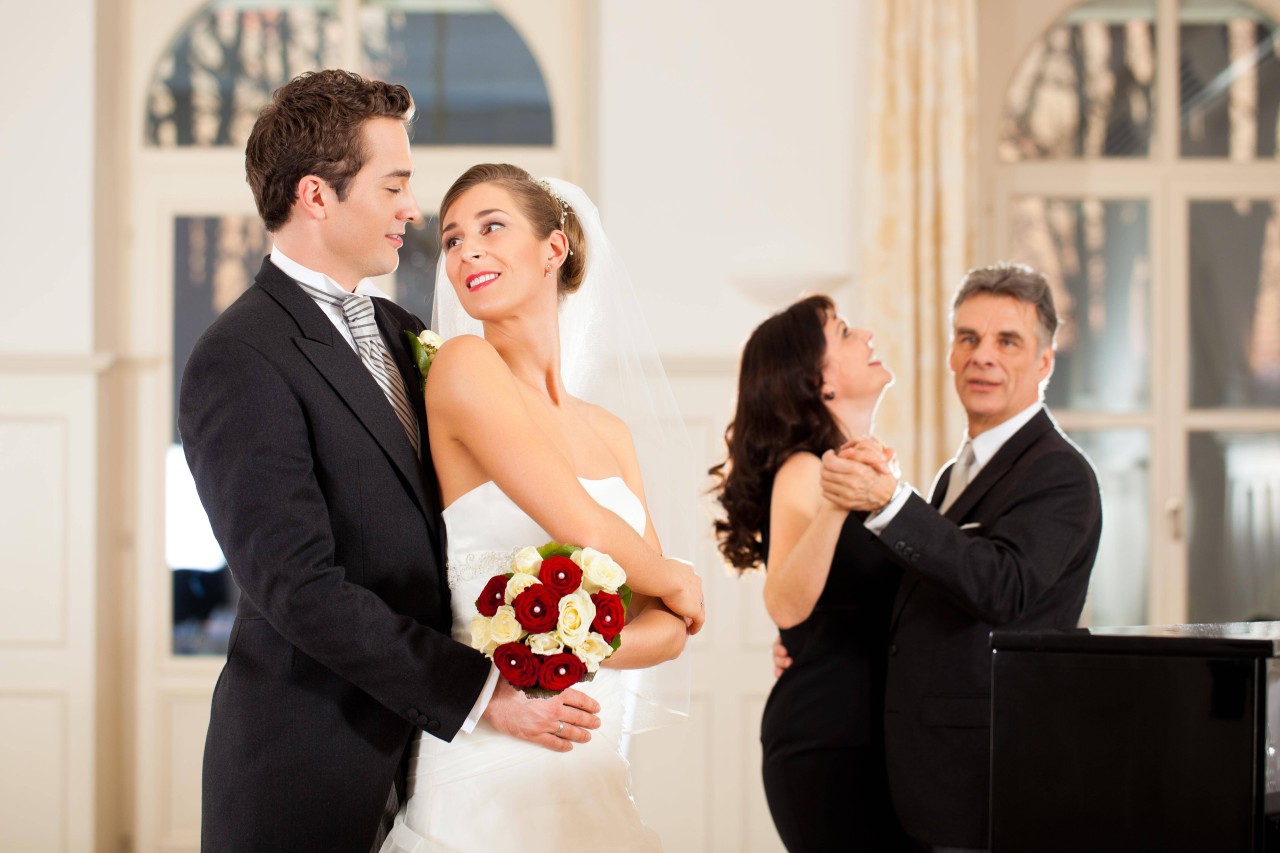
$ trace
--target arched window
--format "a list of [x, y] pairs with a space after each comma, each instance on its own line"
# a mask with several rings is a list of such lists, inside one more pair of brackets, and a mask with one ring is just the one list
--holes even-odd
[[1004, 0], [980, 6], [984, 62], [980, 108], [988, 254], [1029, 263], [1049, 274], [1062, 320], [1054, 375], [1045, 396], [1060, 422], [1096, 463], [1104, 495], [1104, 533], [1086, 613], [1092, 624], [1233, 620], [1280, 614], [1280, 244], [1280, 165], [1276, 162], [1280, 85], [1275, 4], [1209, 0], [1116, 0], [1047, 4], [1037, 11], [1036, 27]]

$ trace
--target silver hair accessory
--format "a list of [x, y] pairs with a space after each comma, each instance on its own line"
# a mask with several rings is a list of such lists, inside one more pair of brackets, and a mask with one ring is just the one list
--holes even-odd
[[572, 212], [571, 206], [555, 191], [547, 180], [540, 179], [535, 182], [546, 191], [560, 207], [560, 212], [559, 224], [562, 229], [568, 214]]

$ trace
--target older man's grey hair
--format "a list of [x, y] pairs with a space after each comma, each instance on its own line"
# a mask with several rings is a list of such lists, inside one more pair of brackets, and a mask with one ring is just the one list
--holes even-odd
[[1037, 315], [1036, 334], [1040, 350], [1053, 345], [1058, 325], [1058, 319], [1049, 282], [1043, 274], [1027, 265], [1007, 262], [1000, 262], [989, 266], [972, 269], [966, 275], [959, 288], [953, 301], [952, 312], [953, 317], [960, 305], [975, 295], [986, 294], [1011, 297], [1035, 306]]

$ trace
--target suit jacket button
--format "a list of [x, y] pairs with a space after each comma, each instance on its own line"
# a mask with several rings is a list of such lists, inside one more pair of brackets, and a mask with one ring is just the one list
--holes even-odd
[[888, 649], [889, 655], [892, 656], [896, 655], [898, 650], [896, 644], [891, 644]]
[[425, 722], [425, 728], [429, 731], [433, 732], [438, 731], [441, 727], [440, 721], [436, 720], [429, 720]]
[[899, 541], [894, 546], [896, 551], [902, 552], [906, 546], [904, 541]]
[[911, 556], [911, 562], [914, 564], [919, 562], [920, 558], [920, 554], [916, 553]]
[[405, 711], [405, 716], [413, 720], [420, 716], [419, 711], [415, 708], [410, 708]]

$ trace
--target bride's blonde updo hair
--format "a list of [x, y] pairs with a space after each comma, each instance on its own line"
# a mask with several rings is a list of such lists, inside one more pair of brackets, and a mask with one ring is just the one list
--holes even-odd
[[535, 180], [524, 169], [508, 164], [478, 164], [469, 169], [455, 181], [445, 194], [439, 207], [441, 227], [450, 207], [465, 191], [482, 184], [494, 184], [508, 191], [519, 206], [521, 212], [530, 223], [539, 239], [545, 239], [555, 230], [562, 230], [567, 238], [569, 252], [558, 272], [557, 291], [562, 296], [576, 292], [582, 283], [587, 261], [585, 240], [581, 225], [572, 209], [555, 195], [546, 184]]

